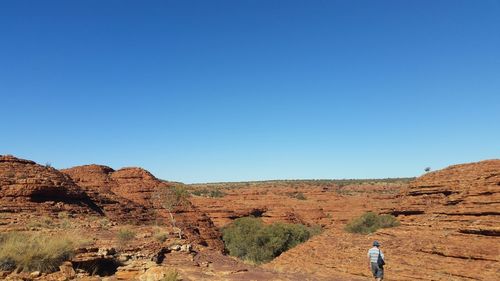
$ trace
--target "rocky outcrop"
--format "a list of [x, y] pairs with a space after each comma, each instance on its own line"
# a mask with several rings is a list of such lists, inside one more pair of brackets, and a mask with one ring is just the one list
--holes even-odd
[[[110, 167], [99, 165], [87, 165], [65, 169], [60, 171], [49, 166], [43, 166], [29, 160], [19, 159], [12, 156], [0, 156], [0, 213], [18, 213], [18, 215], [2, 218], [0, 225], [7, 225], [11, 223], [22, 224], [28, 220], [33, 221], [38, 216], [46, 216], [57, 217], [57, 213], [62, 211], [72, 214], [90, 214], [96, 216], [104, 216], [108, 219], [118, 223], [137, 224], [144, 224], [163, 223], [170, 225], [168, 213], [161, 208], [154, 196], [159, 188], [170, 188], [169, 184], [159, 180], [146, 170], [139, 168], [124, 168], [116, 171]], [[222, 251], [223, 247], [218, 230], [214, 226], [211, 220], [190, 203], [174, 211], [177, 223], [189, 240], [198, 245], [209, 246], [217, 250]]]
[[67, 176], [55, 169], [47, 166], [39, 165], [32, 161], [16, 158], [12, 156], [0, 156], [0, 197], [26, 197], [35, 200], [50, 200], [81, 199], [85, 197], [84, 192]]
[[429, 216], [433, 218], [433, 225], [440, 225], [454, 229], [458, 229], [461, 233], [478, 235], [499, 236], [500, 214], [500, 160], [487, 160], [475, 163], [455, 165], [442, 170], [425, 174], [410, 184], [409, 189], [402, 200], [400, 206], [395, 208], [395, 213], [408, 212], [416, 212], [420, 215], [413, 218], [414, 223], [421, 223], [427, 225]]
[[154, 195], [158, 188], [164, 188], [169, 186], [155, 177], [151, 173], [141, 168], [133, 167], [129, 167], [127, 168], [123, 168], [112, 173], [111, 176], [112, 180], [117, 184], [111, 187], [111, 189], [114, 193], [142, 205], [150, 205], [153, 203]]
[[0, 156], [0, 199], [1, 203], [0, 212], [40, 211], [44, 212], [51, 211], [69, 211], [77, 213], [100, 213], [101, 211], [81, 188], [73, 182], [70, 177], [51, 167], [39, 165], [32, 161], [17, 158], [8, 155], [6, 156]]
[[144, 223], [156, 221], [156, 214], [153, 209], [147, 208], [144, 204], [140, 204], [113, 192], [113, 190], [120, 190], [120, 184], [112, 177], [115, 172], [112, 168], [100, 165], [86, 165], [60, 170], [73, 179], [89, 196], [97, 205], [101, 207], [107, 217], [115, 221], [133, 223]]
[[[158, 179], [144, 169], [135, 167], [125, 168], [116, 171], [109, 167], [98, 165], [85, 165], [62, 170], [87, 192], [94, 202], [102, 208], [108, 217], [115, 221], [137, 223], [145, 223], [162, 222], [170, 226], [170, 216], [161, 206], [156, 196], [160, 188], [171, 188], [169, 184]], [[174, 214], [177, 224], [193, 243], [209, 246], [221, 251], [223, 247], [219, 233], [209, 218], [190, 203], [180, 208], [176, 209]]]

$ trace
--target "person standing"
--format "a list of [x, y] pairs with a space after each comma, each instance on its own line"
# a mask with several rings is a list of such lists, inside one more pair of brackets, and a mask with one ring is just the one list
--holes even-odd
[[[379, 281], [383, 280], [384, 276], [384, 270], [383, 265], [386, 263], [382, 261], [386, 260], [385, 259], [384, 255], [380, 249], [380, 244], [377, 240], [373, 242], [373, 247], [368, 250], [369, 267], [374, 277], [377, 281]], [[380, 260], [379, 258], [380, 255]]]

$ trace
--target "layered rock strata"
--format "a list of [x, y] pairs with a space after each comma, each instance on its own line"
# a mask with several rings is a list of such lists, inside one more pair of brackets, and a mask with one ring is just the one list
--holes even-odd
[[16, 158], [12, 156], [0, 156], [0, 212], [9, 213], [25, 212], [42, 214], [52, 212], [68, 211], [76, 213], [101, 213], [101, 209], [97, 206], [81, 188], [72, 181], [70, 177], [51, 167], [39, 165], [32, 161]]

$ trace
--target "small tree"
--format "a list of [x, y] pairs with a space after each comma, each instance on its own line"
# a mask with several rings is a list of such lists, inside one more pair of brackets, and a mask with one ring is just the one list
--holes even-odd
[[174, 217], [174, 213], [177, 208], [183, 207], [188, 205], [189, 201], [189, 193], [184, 187], [180, 186], [175, 186], [171, 187], [162, 187], [158, 189], [156, 196], [159, 203], [164, 209], [168, 211], [170, 218], [172, 226], [178, 233], [180, 240], [182, 237], [182, 230], [176, 225], [176, 221]]
[[427, 167], [423, 170], [425, 170], [425, 172], [430, 172], [431, 171], [431, 167]]

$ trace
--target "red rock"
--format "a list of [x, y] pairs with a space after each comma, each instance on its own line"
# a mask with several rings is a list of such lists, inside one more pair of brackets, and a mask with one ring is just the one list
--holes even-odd
[[98, 211], [93, 208], [92, 202], [84, 191], [72, 181], [70, 177], [51, 167], [39, 165], [32, 161], [16, 158], [12, 156], [0, 156], [0, 212], [14, 213], [15, 212], [42, 213], [64, 211], [70, 210], [76, 213], [94, 213]]
[[106, 216], [112, 220], [120, 222], [133, 222], [137, 223], [152, 222], [156, 220], [156, 215], [153, 210], [113, 192], [113, 190], [119, 189], [119, 183], [111, 176], [115, 171], [110, 167], [99, 165], [86, 165], [60, 170], [71, 177], [90, 197], [93, 201], [97, 205], [102, 209]]
[[34, 199], [82, 199], [86, 197], [83, 191], [66, 175], [53, 168], [39, 165], [31, 161], [22, 159], [18, 159], [12, 156], [0, 156], [0, 197], [28, 197]]
[[[168, 213], [162, 209], [155, 196], [160, 188], [169, 188], [170, 185], [158, 179], [146, 170], [139, 168], [124, 168], [116, 171], [109, 167], [97, 165], [87, 165], [61, 170], [72, 178], [78, 184], [83, 187], [95, 203], [103, 209], [107, 216], [114, 220], [125, 222], [145, 222], [150, 223], [161, 220], [170, 225]], [[220, 251], [223, 247], [219, 233], [209, 218], [189, 202], [187, 205], [175, 211], [175, 218], [179, 226], [192, 242], [209, 246]]]

